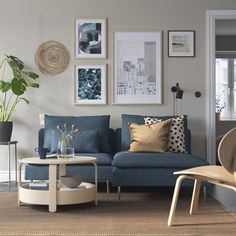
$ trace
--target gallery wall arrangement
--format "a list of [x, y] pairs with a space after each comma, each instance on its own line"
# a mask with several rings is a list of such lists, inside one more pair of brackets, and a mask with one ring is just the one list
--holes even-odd
[[[113, 32], [113, 99], [112, 103], [115, 105], [146, 104], [162, 104], [162, 98], [163, 94], [162, 89], [162, 43], [163, 31], [140, 31], [118, 32]], [[106, 63], [90, 63], [88, 59], [106, 59], [107, 55], [107, 44], [106, 40], [107, 36], [107, 18], [91, 19], [76, 19], [74, 33], [75, 44], [74, 48], [75, 52], [75, 58], [80, 60], [85, 59], [86, 63], [75, 64], [74, 89], [74, 105], [107, 105], [107, 90], [106, 86], [107, 82], [107, 68]], [[54, 75], [61, 73], [65, 70], [69, 62], [69, 53], [65, 46], [61, 43], [52, 40], [42, 43], [37, 51], [35, 58], [35, 62], [40, 71], [45, 74]], [[168, 57], [195, 57], [195, 30], [168, 30]]]

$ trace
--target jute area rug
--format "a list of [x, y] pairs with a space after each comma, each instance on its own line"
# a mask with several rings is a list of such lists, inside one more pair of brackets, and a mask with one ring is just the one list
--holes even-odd
[[150, 193], [123, 193], [119, 202], [115, 193], [105, 194], [107, 193], [99, 193], [99, 200], [97, 208], [93, 203], [88, 203], [79, 205], [59, 206], [57, 213], [49, 213], [47, 206], [17, 206], [17, 192], [4, 192], [0, 193], [0, 235], [43, 235], [47, 236], [51, 235], [84, 235], [88, 236], [103, 235], [195, 235], [236, 235], [236, 219], [235, 214], [231, 213], [214, 200], [208, 197], [206, 202], [201, 198], [198, 214], [193, 216], [188, 215], [191, 196], [188, 194], [187, 196], [181, 195], [179, 203], [177, 207], [177, 212], [173, 227], [167, 227], [167, 220], [172, 196], [172, 192], [160, 192]]

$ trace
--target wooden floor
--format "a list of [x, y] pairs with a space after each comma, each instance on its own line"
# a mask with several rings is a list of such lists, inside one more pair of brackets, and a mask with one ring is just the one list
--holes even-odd
[[11, 192], [4, 192], [6, 186], [0, 186], [0, 201], [0, 235], [64, 235], [82, 235], [86, 236], [103, 235], [191, 235], [236, 235], [236, 216], [232, 213], [224, 208], [216, 201], [208, 197], [205, 202], [201, 197], [199, 210], [197, 215], [191, 216], [188, 214], [190, 204], [191, 192], [188, 190], [181, 192], [173, 228], [167, 226], [167, 220], [173, 192], [173, 188], [155, 188], [155, 191], [150, 192], [146, 189], [142, 193], [132, 189], [121, 194], [121, 201], [117, 201], [117, 196], [115, 192], [109, 194], [102, 192], [98, 193], [99, 200], [97, 208], [91, 203], [77, 205], [63, 206], [59, 206], [57, 213], [49, 213], [47, 206], [23, 206], [19, 207], [17, 204], [17, 192], [12, 187]]
[[10, 187], [8, 183], [9, 182], [6, 182], [2, 183], [4, 182], [0, 182], [0, 192], [16, 192], [17, 191], [17, 187], [15, 183], [12, 182]]

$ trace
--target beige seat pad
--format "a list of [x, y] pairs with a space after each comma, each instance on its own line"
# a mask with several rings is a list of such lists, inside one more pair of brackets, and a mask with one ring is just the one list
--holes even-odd
[[198, 176], [202, 178], [211, 179], [215, 181], [219, 181], [221, 183], [226, 183], [235, 187], [236, 187], [236, 182], [233, 174], [231, 174], [227, 171], [221, 166], [200, 166], [202, 167], [197, 167], [184, 170], [176, 172], [174, 172], [174, 174], [183, 175], [193, 175]]

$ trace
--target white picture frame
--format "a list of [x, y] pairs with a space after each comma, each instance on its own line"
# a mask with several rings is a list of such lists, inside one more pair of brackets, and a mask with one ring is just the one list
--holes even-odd
[[195, 31], [191, 30], [169, 30], [168, 33], [168, 57], [195, 57]]
[[114, 32], [114, 69], [113, 92], [113, 104], [162, 104], [162, 31], [152, 31], [150, 32]]
[[94, 58], [106, 58], [106, 18], [102, 19], [76, 19], [75, 22], [75, 56], [77, 59]]
[[75, 72], [74, 93], [74, 104], [77, 105], [105, 105], [107, 100], [106, 95], [106, 64], [102, 64], [104, 65], [76, 65], [75, 68]]

